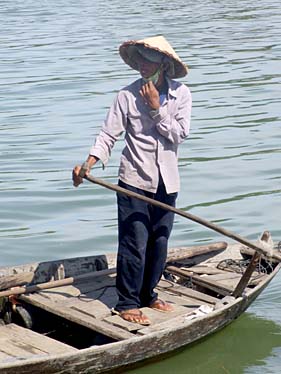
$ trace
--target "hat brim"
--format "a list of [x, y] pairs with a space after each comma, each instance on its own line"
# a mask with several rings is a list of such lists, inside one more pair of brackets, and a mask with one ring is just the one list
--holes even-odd
[[135, 70], [139, 71], [137, 49], [136, 47], [141, 46], [159, 53], [163, 55], [163, 57], [167, 63], [166, 73], [168, 77], [172, 79], [175, 78], [182, 78], [188, 74], [188, 69], [186, 65], [181, 61], [171, 47], [172, 53], [166, 50], [168, 49], [161, 48], [161, 45], [158, 47], [145, 42], [146, 41], [137, 41], [131, 40], [133, 41], [128, 41], [123, 43], [119, 48], [119, 52], [121, 57], [125, 63]]

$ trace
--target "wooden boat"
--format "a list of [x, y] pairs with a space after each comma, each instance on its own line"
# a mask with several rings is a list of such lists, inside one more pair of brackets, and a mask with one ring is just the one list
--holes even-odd
[[[46, 262], [0, 269], [0, 289], [4, 290], [16, 285], [25, 286], [6, 291], [6, 295], [13, 293], [18, 296], [3, 297], [3, 291], [0, 292], [2, 304], [0, 334], [0, 374], [21, 373], [86, 373], [119, 372], [137, 363], [141, 364], [146, 360], [155, 358], [199, 340], [223, 328], [245, 311], [248, 307], [276, 275], [280, 268], [279, 261], [269, 261], [258, 256], [258, 261], [250, 250], [241, 244], [229, 244], [221, 242], [202, 246], [170, 249], [164, 276], [156, 287], [160, 298], [173, 303], [174, 312], [164, 313], [148, 308], [142, 309], [152, 322], [149, 326], [126, 322], [117, 315], [112, 315], [111, 308], [116, 304], [115, 275], [115, 255], [105, 255], [77, 258]], [[249, 257], [251, 263], [245, 267], [245, 262]], [[272, 256], [278, 251], [274, 250]]]

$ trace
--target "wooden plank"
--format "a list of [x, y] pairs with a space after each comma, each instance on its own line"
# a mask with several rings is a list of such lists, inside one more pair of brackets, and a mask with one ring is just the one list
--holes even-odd
[[[41, 335], [33, 331], [19, 326], [14, 324], [8, 324], [10, 325], [1, 326], [0, 331], [1, 351], [4, 347], [4, 351], [12, 355], [17, 355], [18, 353], [21, 357], [23, 354], [22, 350], [25, 351], [27, 356], [30, 356], [32, 354], [54, 354], [73, 353], [78, 351], [77, 349], [68, 345], [43, 335]], [[10, 351], [8, 350], [13, 349]]]
[[[185, 313], [181, 310], [179, 314], [177, 311], [173, 312], [163, 312], [147, 307], [143, 307], [145, 308], [141, 308], [142, 312], [150, 319], [151, 323], [151, 325], [155, 325], [162, 322], [166, 321], [170, 319], [174, 316], [174, 317], [180, 314], [181, 314]], [[188, 309], [186, 309], [185, 314], [187, 310]], [[142, 328], [144, 328], [143, 325]]]
[[77, 323], [86, 327], [102, 334], [110, 337], [116, 340], [123, 340], [134, 337], [135, 335], [128, 332], [105, 321], [98, 320], [89, 312], [84, 311], [80, 309], [79, 311], [76, 307], [67, 308], [60, 313], [61, 316], [67, 319]]
[[138, 335], [146, 335], [155, 332], [157, 332], [174, 328], [180, 328], [181, 325], [186, 322], [186, 316], [187, 316], [193, 312], [191, 311], [190, 313], [188, 312], [184, 315], [177, 316], [166, 321], [161, 322], [157, 324], [147, 326], [142, 329], [138, 332]]
[[170, 303], [173, 305], [174, 309], [184, 313], [186, 313], [188, 309], [192, 309], [198, 307], [203, 304], [197, 300], [184, 296], [180, 296], [165, 290], [160, 289], [156, 288], [156, 290], [160, 299]]
[[33, 278], [34, 274], [34, 272], [24, 272], [17, 274], [13, 275], [3, 276], [0, 277], [0, 290], [4, 290], [15, 286], [19, 286], [24, 285], [31, 282]]
[[205, 278], [208, 282], [211, 282], [215, 284], [220, 286], [220, 287], [228, 289], [231, 293], [233, 293], [232, 292], [238, 283], [241, 278], [241, 275], [230, 273], [229, 272], [229, 276], [223, 275], [225, 274], [213, 275], [214, 276], [211, 275]]
[[103, 319], [106, 317], [111, 316], [111, 310], [103, 303], [99, 300], [92, 300], [90, 299], [87, 301], [79, 299], [74, 299], [69, 305], [68, 303], [68, 307], [72, 307], [70, 308], [86, 313], [98, 319]]
[[222, 285], [213, 280], [209, 280], [208, 277], [201, 277], [189, 272], [186, 270], [179, 269], [173, 266], [168, 266], [167, 271], [185, 278], [190, 279], [193, 283], [201, 286], [208, 289], [212, 290], [212, 291], [224, 296], [230, 295], [233, 290], [228, 288], [228, 287]]
[[117, 315], [114, 315], [107, 317], [103, 320], [106, 322], [130, 332], [136, 332], [144, 326], [141, 325], [136, 323], [132, 323], [128, 321], [124, 320], [124, 319]]
[[[177, 304], [172, 304], [175, 310], [172, 312], [163, 312], [159, 311], [146, 307], [140, 310], [151, 320], [151, 325], [161, 322], [169, 320], [174, 317], [180, 315], [185, 314], [188, 312], [197, 308], [197, 306], [188, 308]], [[137, 331], [143, 328], [143, 326], [123, 320], [123, 319], [116, 315], [114, 316], [106, 317], [104, 320], [114, 325], [124, 329], [131, 332], [133, 331]], [[164, 301], [169, 301], [167, 296]], [[164, 298], [161, 294], [161, 299], [165, 299]]]
[[4, 353], [13, 357], [17, 357], [17, 359], [26, 359], [36, 355], [41, 355], [45, 354], [45, 353], [38, 349], [27, 344], [24, 344], [15, 340], [10, 341], [5, 337], [1, 337], [0, 339], [1, 351]]
[[213, 305], [213, 303], [210, 303], [203, 300], [199, 300], [188, 295], [185, 295], [180, 292], [172, 292], [168, 291], [170, 292], [166, 292], [166, 294], [170, 295], [170, 298], [173, 303], [172, 299], [173, 300], [177, 300], [176, 298], [180, 299], [180, 302], [174, 301], [181, 305], [185, 307], [188, 308], [198, 307], [202, 305]]
[[[183, 295], [207, 304], [216, 304], [216, 303], [219, 299], [201, 292], [192, 289], [175, 283], [169, 282], [169, 287], [167, 288], [167, 281], [162, 281], [162, 280], [158, 283], [158, 287], [165, 289], [169, 289], [168, 290], [168, 291], [179, 295]], [[173, 283], [171, 287], [170, 283]]]
[[62, 287], [54, 288], [47, 290], [40, 291], [40, 295], [45, 298], [53, 301], [60, 302], [66, 302], [70, 300], [74, 297], [78, 297], [81, 293], [81, 292], [77, 286], [75, 286], [69, 285], [71, 286], [66, 286]]
[[218, 274], [208, 275], [206, 278], [210, 280], [213, 280], [217, 282], [231, 280], [236, 280], [241, 278], [242, 274], [235, 273], [231, 272], [225, 272], [222, 274]]
[[116, 340], [123, 340], [136, 336], [128, 332], [114, 326], [109, 323], [99, 320], [95, 318], [91, 311], [87, 311], [77, 308], [77, 305], [72, 307], [62, 303], [55, 303], [50, 300], [44, 298], [39, 294], [29, 295], [22, 295], [21, 298], [25, 301], [29, 303], [68, 320], [86, 327], [92, 330], [110, 337]]
[[216, 243], [211, 243], [206, 245], [189, 247], [188, 248], [184, 247], [180, 248], [177, 249], [177, 253], [168, 253], [167, 262], [169, 264], [186, 260], [196, 256], [200, 256], [211, 253], [219, 253], [223, 251], [227, 248], [227, 243], [225, 242], [218, 242]]
[[11, 361], [11, 355], [7, 354], [9, 353], [3, 352], [1, 350], [1, 345], [0, 348], [0, 363], [5, 363], [3, 362]]
[[[208, 276], [208, 280], [213, 280], [227, 287], [236, 287], [242, 276], [242, 274], [233, 273], [227, 272], [229, 273], [223, 274], [212, 275]], [[268, 276], [267, 274], [259, 274], [259, 276], [257, 272], [257, 275], [253, 276], [249, 281], [249, 285], [255, 286], [256, 285], [261, 282], [264, 278]]]
[[1, 326], [0, 331], [0, 361], [3, 363], [11, 362], [14, 360], [28, 359], [37, 356], [45, 356], [49, 354], [72, 353], [77, 352], [78, 350], [63, 343], [56, 341], [53, 339], [46, 337], [24, 328], [10, 324], [12, 325]]
[[[216, 267], [204, 265], [201, 266], [199, 265], [195, 266], [186, 268], [190, 273], [191, 272], [198, 274], [205, 274], [209, 275], [220, 274], [224, 274], [225, 272], [224, 270], [218, 269]], [[180, 267], [183, 269], [185, 269], [184, 267]]]

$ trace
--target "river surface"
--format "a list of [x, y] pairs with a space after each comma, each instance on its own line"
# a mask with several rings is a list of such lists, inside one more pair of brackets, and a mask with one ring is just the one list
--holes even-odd
[[[122, 41], [162, 34], [168, 39], [189, 67], [189, 75], [181, 81], [190, 87], [193, 97], [192, 128], [189, 139], [180, 147], [179, 161], [181, 186], [177, 207], [210, 220], [249, 239], [256, 240], [265, 229], [270, 230], [275, 241], [281, 240], [281, 166], [280, 96], [281, 56], [280, 40], [281, 28], [280, 4], [272, 0], [203, 1], [173, 0], [166, 2], [160, 0], [139, 2], [108, 0], [56, 1], [55, 0], [0, 1], [0, 150], [0, 228], [1, 266], [116, 251], [117, 229], [115, 194], [100, 187], [84, 183], [78, 190], [72, 187], [71, 174], [72, 166], [83, 161], [114, 97], [119, 89], [139, 77], [123, 63], [118, 54], [118, 46]], [[281, 364], [281, 302], [280, 274], [242, 317], [219, 333], [169, 358], [133, 371], [130, 373], [248, 373], [279, 373]], [[218, 234], [177, 216], [169, 246], [195, 245], [223, 239]], [[105, 170], [98, 166], [94, 174], [116, 184], [120, 153], [124, 142], [120, 139], [115, 145], [110, 162]]]

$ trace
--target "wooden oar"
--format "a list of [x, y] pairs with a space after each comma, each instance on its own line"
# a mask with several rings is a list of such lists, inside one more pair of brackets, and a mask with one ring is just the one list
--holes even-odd
[[281, 262], [281, 256], [277, 253], [270, 253], [266, 248], [262, 246], [252, 242], [241, 236], [223, 228], [205, 219], [201, 218], [197, 216], [174, 207], [168, 205], [156, 200], [146, 197], [132, 191], [130, 191], [117, 185], [106, 182], [98, 178], [85, 174], [86, 168], [82, 168], [80, 174], [81, 177], [95, 184], [97, 184], [106, 188], [138, 199], [171, 212], [198, 223], [219, 233], [230, 238], [235, 240], [240, 243], [253, 249], [267, 257], [276, 259], [277, 261]]

